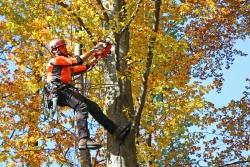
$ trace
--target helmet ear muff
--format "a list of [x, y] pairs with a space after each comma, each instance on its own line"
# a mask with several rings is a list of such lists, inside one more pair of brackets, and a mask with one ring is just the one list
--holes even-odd
[[59, 47], [52, 49], [52, 53], [55, 55], [61, 55], [62, 53], [59, 48]]
[[56, 55], [56, 53], [55, 49], [52, 49], [50, 50], [53, 55]]

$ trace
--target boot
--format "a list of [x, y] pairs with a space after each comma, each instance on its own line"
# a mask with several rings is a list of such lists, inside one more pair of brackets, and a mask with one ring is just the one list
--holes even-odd
[[79, 150], [91, 149], [95, 150], [93, 149], [98, 149], [102, 147], [101, 144], [97, 143], [92, 140], [88, 138], [83, 138], [79, 140], [78, 145]]
[[114, 133], [113, 134], [117, 140], [118, 140], [122, 143], [125, 139], [129, 133], [131, 128], [131, 123], [128, 123], [128, 124], [121, 126], [120, 126], [117, 128], [116, 129]]

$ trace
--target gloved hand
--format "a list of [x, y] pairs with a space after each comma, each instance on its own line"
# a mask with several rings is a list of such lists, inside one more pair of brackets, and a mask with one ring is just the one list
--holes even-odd
[[96, 44], [92, 50], [95, 54], [101, 54], [104, 48], [104, 44], [105, 46], [104, 42], [99, 42], [97, 45]]
[[93, 59], [86, 65], [87, 67], [87, 71], [89, 71], [97, 64], [98, 60], [99, 59]]
[[111, 52], [112, 44], [108, 42], [107, 41], [106, 46], [103, 51], [102, 55], [102, 59], [103, 58], [110, 54]]
[[93, 48], [94, 54], [94, 55], [96, 58], [97, 59], [106, 57], [107, 55], [111, 53], [111, 50], [112, 44], [108, 42], [100, 42]]

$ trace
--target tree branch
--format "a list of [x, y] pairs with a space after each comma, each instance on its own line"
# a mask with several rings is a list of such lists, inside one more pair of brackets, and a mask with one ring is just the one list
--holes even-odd
[[238, 164], [243, 164], [249, 162], [250, 162], [250, 161], [239, 161], [231, 163], [230, 163], [219, 166], [220, 167], [224, 167]]
[[136, 5], [136, 9], [135, 10], [132, 14], [130, 19], [126, 25], [125, 24], [125, 28], [124, 26], [121, 31], [123, 31], [129, 27], [132, 22], [135, 18], [135, 17], [137, 14], [139, 10], [140, 6], [140, 5], [142, 2], [142, 0], [139, 0]]
[[[90, 30], [86, 27], [83, 21], [80, 17], [75, 14], [77, 13], [73, 13], [73, 16], [75, 16], [77, 20], [80, 25], [80, 27], [81, 27], [86, 31], [90, 38], [93, 42], [94, 46], [97, 42], [94, 41], [94, 37]], [[62, 2], [59, 2], [58, 5], [63, 6], [61, 7], [68, 8], [69, 6], [68, 5]], [[69, 7], [68, 11], [72, 11], [71, 10]]]
[[100, 6], [103, 12], [104, 17], [104, 21], [107, 22], [109, 21], [109, 17], [106, 11], [106, 10], [103, 5], [101, 1], [102, 0], [96, 0], [97, 2]]
[[[156, 39], [156, 38], [153, 34], [149, 40], [148, 48], [148, 52], [147, 57], [145, 69], [143, 74], [141, 87], [140, 94], [138, 98], [138, 106], [135, 112], [134, 121], [134, 127], [137, 133], [139, 132], [139, 128], [141, 115], [145, 104], [147, 92], [148, 83], [148, 79], [150, 72], [152, 64], [154, 54], [153, 53], [154, 46]], [[153, 29], [153, 32], [157, 32], [159, 28], [160, 16], [160, 12], [161, 0], [156, 0], [155, 3], [154, 21], [152, 29]]]
[[[9, 135], [9, 139], [13, 139], [12, 138], [14, 135], [16, 131], [17, 130], [13, 130], [10, 136]], [[6, 142], [4, 140], [0, 145], [0, 146], [4, 146], [2, 145]]]

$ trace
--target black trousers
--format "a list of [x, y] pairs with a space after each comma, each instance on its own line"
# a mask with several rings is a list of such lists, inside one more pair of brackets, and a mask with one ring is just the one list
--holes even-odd
[[76, 113], [76, 120], [78, 132], [78, 135], [79, 139], [84, 138], [89, 138], [90, 136], [87, 119], [88, 117], [88, 113], [90, 113], [95, 120], [105, 128], [108, 132], [112, 134], [115, 130], [117, 127], [112, 120], [111, 120], [104, 114], [99, 106], [94, 102], [85, 97], [78, 92], [77, 89], [70, 85], [68, 85], [59, 89], [57, 93], [58, 97], [58, 105], [66, 105], [74, 109]]

